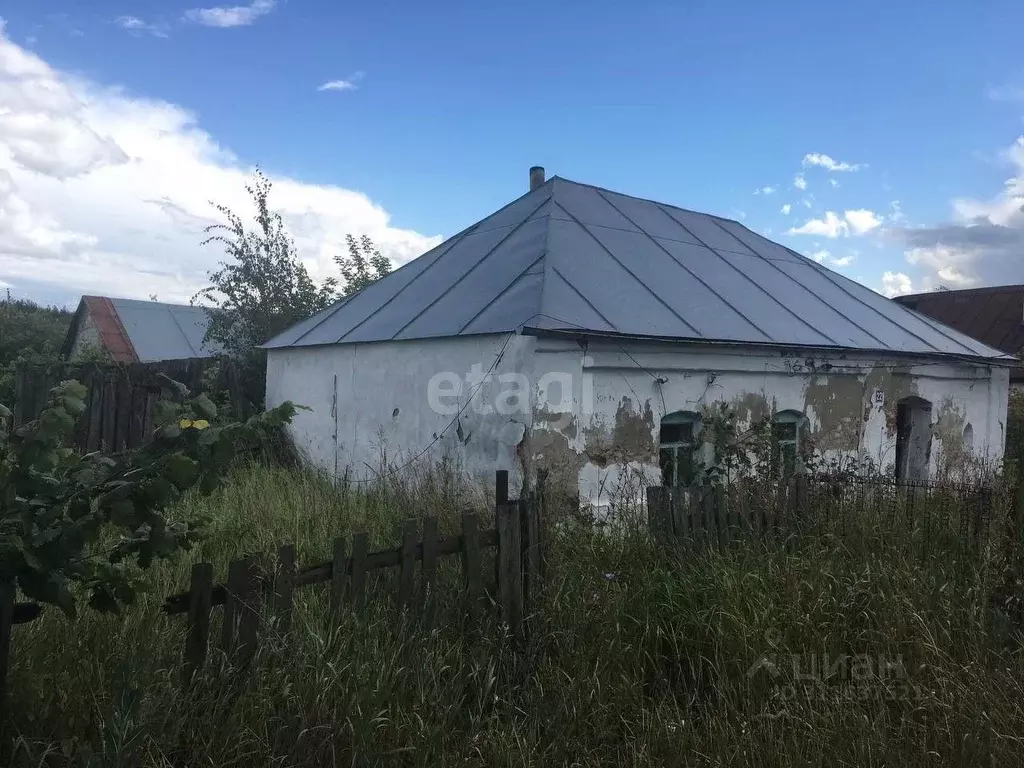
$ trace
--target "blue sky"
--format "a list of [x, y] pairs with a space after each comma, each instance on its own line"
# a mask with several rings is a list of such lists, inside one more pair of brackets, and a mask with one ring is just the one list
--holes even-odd
[[[238, 5], [172, 0], [40, 0], [4, 7], [0, 81], [15, 112], [0, 116], [0, 168], [13, 192], [0, 199], [0, 281], [42, 301], [72, 302], [82, 291], [186, 299], [218, 257], [193, 237], [209, 215], [208, 196], [243, 207], [231, 189], [256, 162], [281, 183], [281, 203], [314, 270], [326, 275], [343, 229], [368, 231], [400, 262], [525, 192], [528, 166], [542, 163], [550, 173], [733, 218], [882, 291], [1024, 282], [1024, 144], [1024, 56], [1019, 45], [1024, 9], [1019, 3], [960, 4], [924, 14], [919, 3], [538, 3], [380, 3], [357, 6], [319, 0], [259, 0]], [[46, 100], [55, 87], [68, 98]], [[39, 159], [57, 154], [64, 166]]]

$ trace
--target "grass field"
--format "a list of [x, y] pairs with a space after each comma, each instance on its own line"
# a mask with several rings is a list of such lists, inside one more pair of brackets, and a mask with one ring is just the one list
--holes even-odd
[[224, 489], [206, 500], [195, 499], [179, 514], [209, 517], [209, 536], [189, 557], [157, 565], [148, 575], [148, 592], [120, 618], [84, 613], [72, 623], [53, 611], [14, 632], [11, 689], [13, 764], [228, 766], [357, 765], [899, 765], [999, 765], [1024, 763], [1024, 671], [1019, 634], [993, 598], [1004, 579], [996, 559], [970, 556], [958, 545], [911, 557], [885, 518], [847, 521], [843, 537], [824, 527], [783, 544], [745, 543], [720, 551], [669, 559], [651, 543], [642, 520], [624, 519], [612, 535], [566, 514], [548, 529], [549, 572], [528, 651], [517, 654], [492, 620], [468, 627], [462, 616], [456, 563], [442, 561], [438, 622], [429, 633], [401, 623], [393, 608], [392, 572], [382, 572], [368, 584], [371, 601], [364, 615], [329, 625], [325, 588], [297, 592], [295, 627], [288, 638], [269, 633], [251, 669], [235, 671], [216, 653], [208, 671], [187, 691], [179, 681], [184, 619], [161, 615], [162, 596], [186, 588], [191, 561], [212, 560], [223, 579], [228, 559], [249, 552], [271, 552], [283, 541], [295, 542], [300, 563], [329, 559], [333, 537], [368, 530], [373, 550], [397, 545], [399, 523], [409, 515], [439, 514], [445, 530], [455, 530], [457, 512], [471, 505], [487, 511], [487, 489], [464, 488], [443, 470], [368, 491], [339, 491], [312, 475], [252, 464], [238, 469]]

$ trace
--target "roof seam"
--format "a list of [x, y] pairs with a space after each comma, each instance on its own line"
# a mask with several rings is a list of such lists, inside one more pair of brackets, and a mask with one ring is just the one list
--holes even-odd
[[456, 335], [460, 335], [477, 319], [489, 308], [498, 302], [512, 286], [540, 261], [545, 257], [543, 253], [514, 277], [498, 294], [471, 317], [459, 330]]
[[704, 336], [697, 328], [680, 315], [648, 285], [643, 281], [631, 270], [623, 264], [607, 246], [584, 224], [565, 208], [557, 200], [553, 203], [563, 210], [568, 216], [572, 217], [576, 224], [588, 234], [606, 253], [644, 289], [687, 327], [699, 336]]
[[[840, 318], [859, 330], [878, 343], [884, 345], [883, 341], [822, 299], [812, 290], [780, 268], [769, 259], [745, 243], [744, 244], [756, 255], [762, 258], [772, 268], [792, 283], [805, 291], [821, 304]], [[713, 223], [738, 241], [743, 242], [738, 236], [722, 227], [717, 221]]]
[[[688, 228], [680, 221], [673, 216], [658, 203], [654, 203], [655, 207], [689, 233], [706, 248], [717, 256], [721, 261], [754, 286], [787, 312], [813, 331], [838, 346], [836, 341], [826, 334], [810, 324], [794, 312], [771, 293], [743, 271], [733, 264], [715, 249]], [[763, 331], [761, 332], [771, 340], [776, 341], [773, 337]]]
[[[544, 199], [507, 233], [492, 246], [475, 264], [465, 271], [440, 294], [426, 305], [407, 322], [392, 334], [391, 338], [395, 339], [425, 312], [447, 295], [469, 275], [488, 259], [495, 251], [499, 247], [524, 225], [531, 221], [531, 217], [547, 203], [549, 199]], [[355, 329], [355, 327], [341, 337], [342, 339]]]
[[[627, 220], [635, 226], [674, 262], [706, 288], [724, 304], [750, 325], [755, 331], [771, 341], [771, 336], [759, 327], [742, 312], [678, 259], [655, 238], [617, 206], [601, 190], [597, 190], [598, 194]], [[695, 239], [700, 240], [697, 236], [691, 232], [680, 222], [676, 222], [683, 230], [690, 233]], [[705, 248], [711, 249], [705, 244]]]
[[[615, 325], [574, 285], [552, 264], [551, 271], [560, 279], [575, 293], [579, 296], [582, 301], [594, 311], [596, 315], [600, 317], [612, 330], [617, 330]], [[569, 322], [558, 318], [552, 318], [564, 322]], [[552, 317], [549, 314], [544, 316]]]

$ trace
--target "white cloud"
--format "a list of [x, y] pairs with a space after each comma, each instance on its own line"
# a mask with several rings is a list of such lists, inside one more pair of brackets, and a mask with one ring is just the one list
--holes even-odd
[[316, 88], [319, 91], [350, 91], [358, 89], [358, 83], [364, 78], [364, 73], [360, 71], [355, 73], [347, 79], [338, 79], [325, 82]]
[[889, 221], [893, 223], [900, 223], [904, 221], [906, 217], [902, 211], [900, 201], [898, 200], [894, 200], [890, 202], [890, 208]]
[[851, 232], [855, 235], [862, 235], [881, 226], [881, 220], [873, 211], [865, 209], [846, 210], [844, 216]]
[[[89, 82], [55, 69], [5, 36], [0, 24], [0, 220], [0, 278], [6, 282], [42, 281], [71, 295], [87, 292], [144, 298], [155, 292], [166, 301], [185, 300], [205, 284], [205, 275], [223, 256], [215, 247], [200, 248], [203, 227], [219, 219], [209, 200], [225, 204], [250, 220], [250, 203], [244, 188], [252, 171], [198, 125], [194, 116], [181, 107], [162, 101], [127, 96], [121, 89]], [[401, 265], [441, 240], [393, 226], [386, 211], [363, 194], [335, 186], [310, 184], [270, 174], [274, 184], [270, 203], [280, 211], [308, 268], [317, 279], [337, 273], [332, 257], [343, 251], [345, 234], [368, 234], [391, 260]]]
[[847, 255], [836, 259], [832, 259], [830, 262], [833, 266], [838, 267], [845, 267], [851, 264], [854, 260], [854, 255]]
[[883, 295], [891, 298], [895, 296], [912, 293], [914, 290], [911, 279], [906, 273], [887, 271], [883, 273], [881, 281]]
[[827, 154], [815, 153], [809, 153], [804, 156], [802, 163], [804, 167], [813, 166], [819, 166], [831, 172], [852, 172], [860, 170], [864, 166], [860, 164], [853, 164], [837, 161]]
[[988, 200], [959, 199], [953, 201], [954, 221], [926, 227], [906, 227], [892, 231], [905, 242], [907, 261], [923, 270], [927, 281], [953, 287], [1024, 282], [1024, 187], [1024, 135], [1000, 155], [1012, 169], [1013, 175], [1005, 182], [1002, 191]]
[[795, 227], [788, 230], [787, 234], [817, 235], [832, 238], [836, 238], [848, 233], [848, 226], [846, 222], [838, 217], [836, 213], [827, 210], [823, 219], [813, 219], [809, 220], [799, 227]]
[[1005, 84], [1000, 86], [990, 86], [987, 90], [987, 95], [990, 100], [1000, 102], [1017, 102], [1024, 101], [1024, 86]]
[[114, 23], [118, 26], [132, 33], [137, 35], [145, 33], [157, 37], [164, 38], [168, 37], [167, 25], [148, 23], [137, 17], [133, 16], [119, 16]]
[[225, 28], [250, 25], [273, 10], [276, 4], [276, 0], [254, 0], [250, 5], [226, 6], [186, 10], [184, 18], [188, 21], [211, 27]]
[[824, 249], [811, 252], [809, 255], [812, 259], [819, 263], [824, 263], [824, 261], [830, 257], [830, 252]]
[[789, 215], [792, 209], [792, 205], [788, 203], [782, 206], [781, 211], [782, 215]]
[[776, 193], [776, 187], [770, 186], [765, 186], [754, 191], [754, 195], [770, 195]]
[[787, 234], [794, 235], [814, 235], [835, 238], [852, 235], [860, 236], [882, 225], [881, 219], [872, 211], [865, 209], [846, 210], [841, 217], [833, 211], [826, 211], [824, 218], [807, 220], [803, 225], [789, 229]]
[[798, 174], [795, 178], [793, 184], [794, 187], [800, 190], [806, 190], [807, 186], [806, 180], [802, 174]]
[[836, 179], [832, 178], [833, 179], [829, 179], [830, 185], [834, 188], [838, 187], [840, 186], [840, 182]]

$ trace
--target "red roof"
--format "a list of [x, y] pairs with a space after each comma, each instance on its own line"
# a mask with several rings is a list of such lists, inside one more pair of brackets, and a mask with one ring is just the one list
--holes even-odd
[[1018, 355], [1024, 348], [1024, 285], [1009, 285], [983, 288], [959, 290], [943, 290], [927, 293], [899, 296], [896, 301], [943, 323], [984, 343], [1012, 355]]
[[138, 362], [138, 357], [132, 344], [109, 298], [97, 296], [82, 296], [82, 302], [97, 327], [102, 345], [116, 362]]

